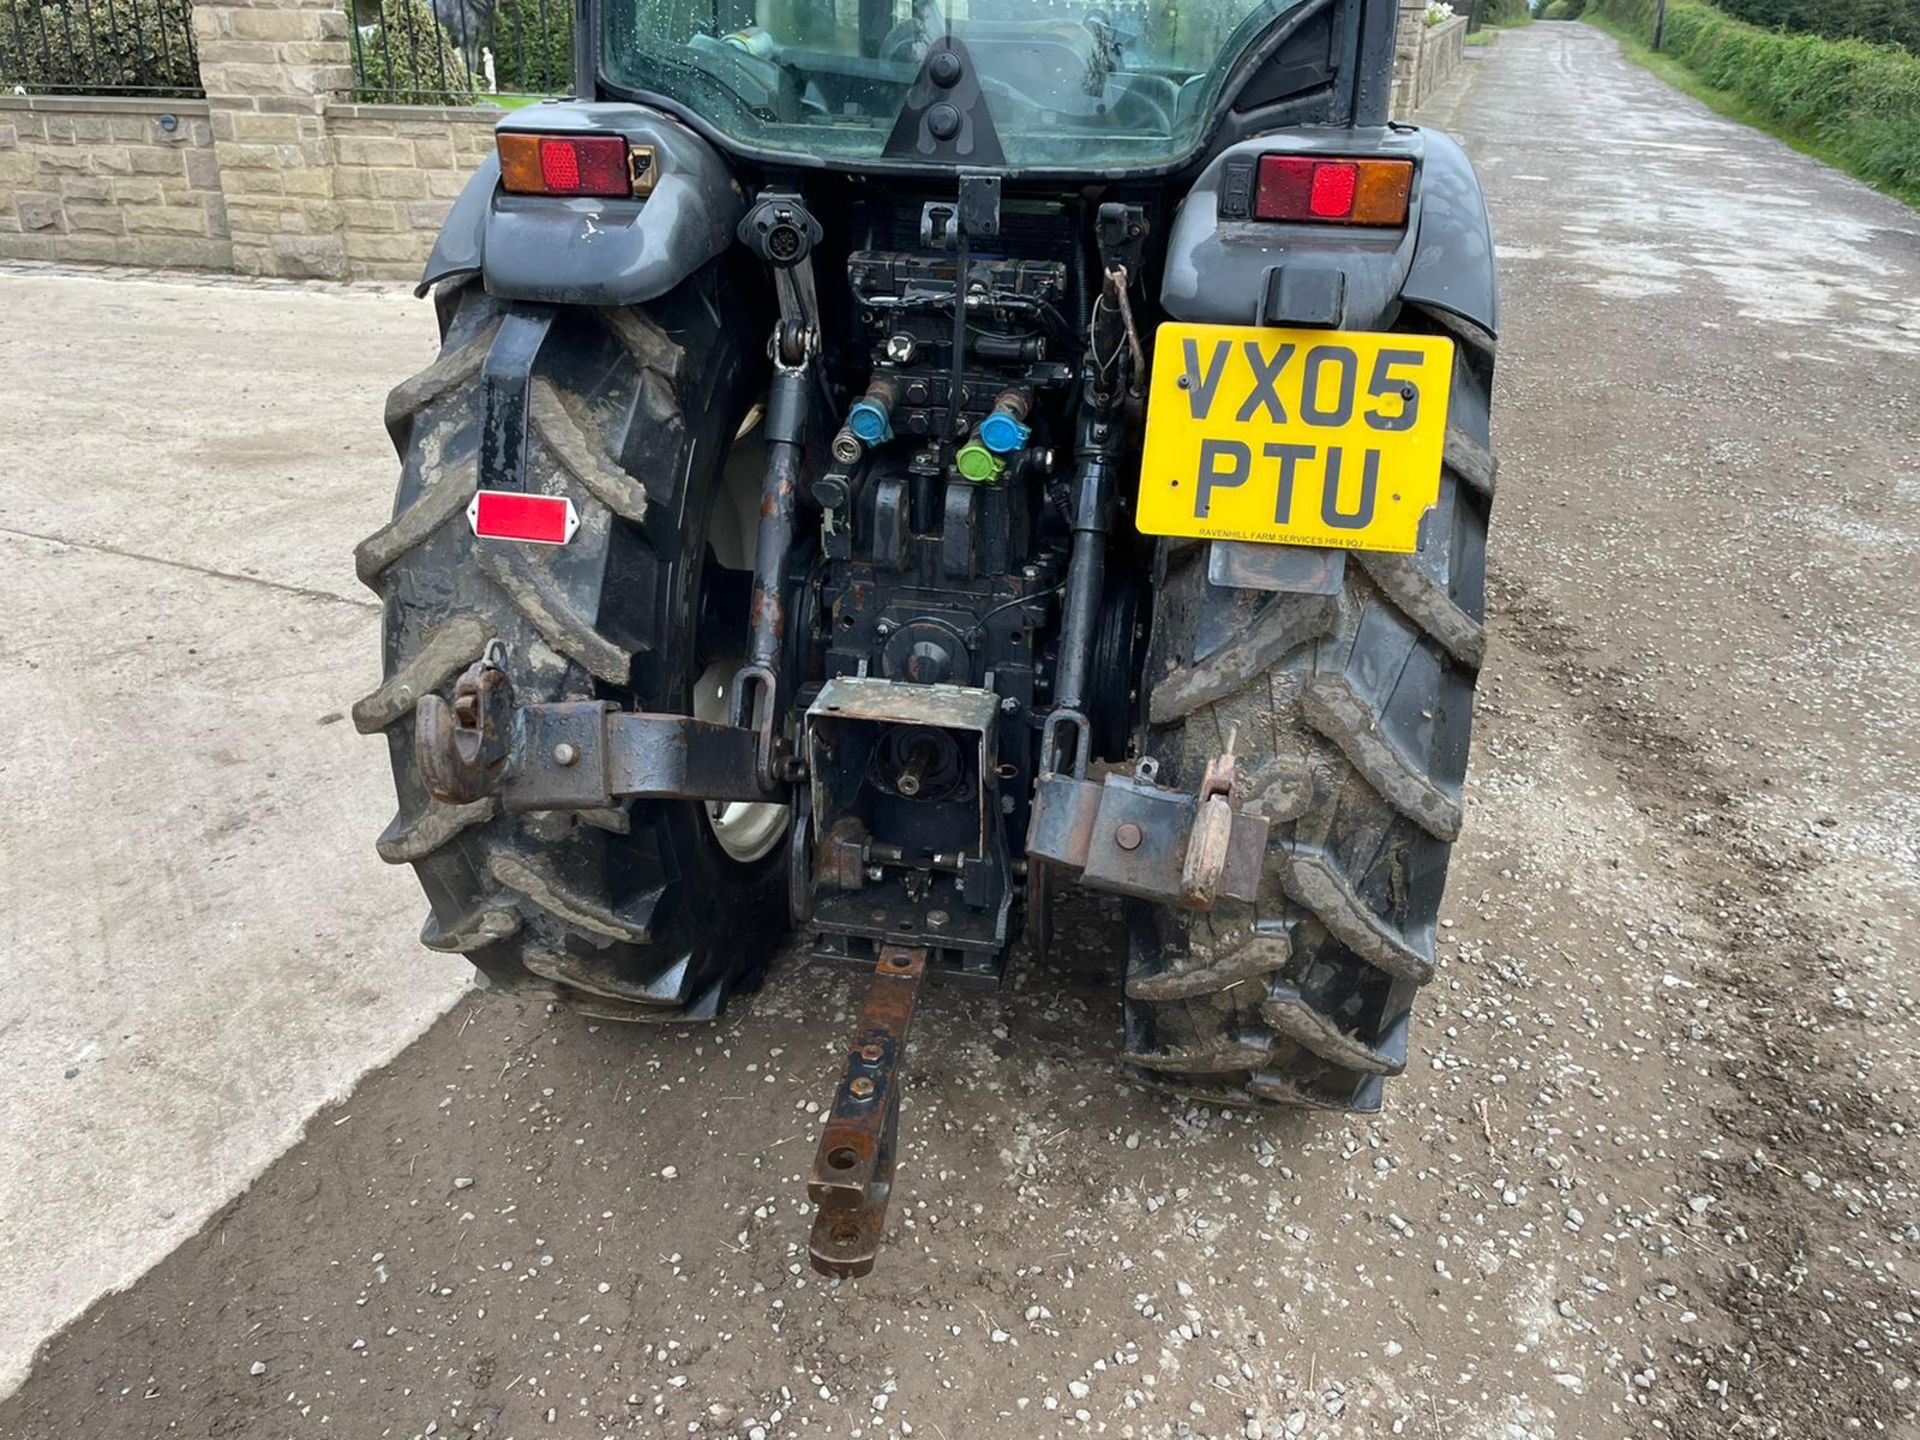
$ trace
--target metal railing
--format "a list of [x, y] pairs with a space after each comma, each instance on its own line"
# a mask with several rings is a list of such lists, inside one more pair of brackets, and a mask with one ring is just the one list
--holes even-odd
[[353, 99], [371, 103], [455, 105], [487, 103], [497, 98], [562, 94], [571, 90], [574, 0], [356, 0], [352, 25]]
[[0, 0], [0, 92], [59, 93], [196, 97], [203, 95], [191, 19], [191, 0]]

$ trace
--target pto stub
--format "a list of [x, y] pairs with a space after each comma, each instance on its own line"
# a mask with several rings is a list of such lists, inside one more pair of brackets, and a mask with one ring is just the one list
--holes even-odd
[[481, 489], [476, 492], [466, 511], [470, 525], [476, 537], [552, 545], [563, 545], [569, 542], [579, 527], [578, 513], [570, 497]]

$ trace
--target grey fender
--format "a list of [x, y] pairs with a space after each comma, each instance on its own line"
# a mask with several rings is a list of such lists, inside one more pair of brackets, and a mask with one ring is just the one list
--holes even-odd
[[[1362, 330], [1389, 327], [1403, 299], [1431, 305], [1464, 317], [1492, 333], [1497, 322], [1493, 252], [1484, 200], [1466, 157], [1455, 143], [1439, 133], [1405, 128], [1308, 128], [1270, 134], [1236, 143], [1209, 162], [1178, 209], [1170, 234], [1161, 297], [1164, 313], [1179, 321], [1241, 325], [1305, 325]], [[1248, 218], [1258, 158], [1273, 153], [1407, 157], [1419, 167], [1406, 227], [1396, 230], [1261, 221]]]
[[1490, 335], [1498, 335], [1498, 303], [1495, 253], [1489, 214], [1480, 182], [1462, 148], [1450, 137], [1436, 131], [1424, 131], [1425, 156], [1420, 179], [1421, 205], [1418, 238], [1409, 272], [1401, 288], [1402, 299], [1450, 312], [1472, 322]]
[[644, 200], [509, 195], [500, 190], [498, 156], [488, 156], [455, 202], [437, 239], [417, 290], [422, 293], [441, 280], [479, 271], [490, 294], [507, 299], [571, 305], [630, 305], [659, 297], [728, 248], [744, 208], [742, 196], [723, 158], [712, 146], [677, 121], [636, 104], [548, 102], [511, 113], [497, 124], [496, 133], [617, 134], [654, 150], [655, 180], [653, 193]]

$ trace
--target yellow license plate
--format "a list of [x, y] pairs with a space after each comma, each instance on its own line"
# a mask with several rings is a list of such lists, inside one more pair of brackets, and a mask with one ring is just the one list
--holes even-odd
[[1136, 523], [1142, 533], [1409, 553], [1417, 549], [1420, 519], [1438, 500], [1454, 345], [1443, 337], [1166, 323], [1156, 335]]

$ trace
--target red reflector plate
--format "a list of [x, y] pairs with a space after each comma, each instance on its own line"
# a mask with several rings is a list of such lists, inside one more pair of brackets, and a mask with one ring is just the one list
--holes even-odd
[[525, 493], [478, 490], [468, 508], [468, 517], [475, 536], [538, 543], [560, 545], [567, 543], [577, 530], [580, 520], [570, 498]]

